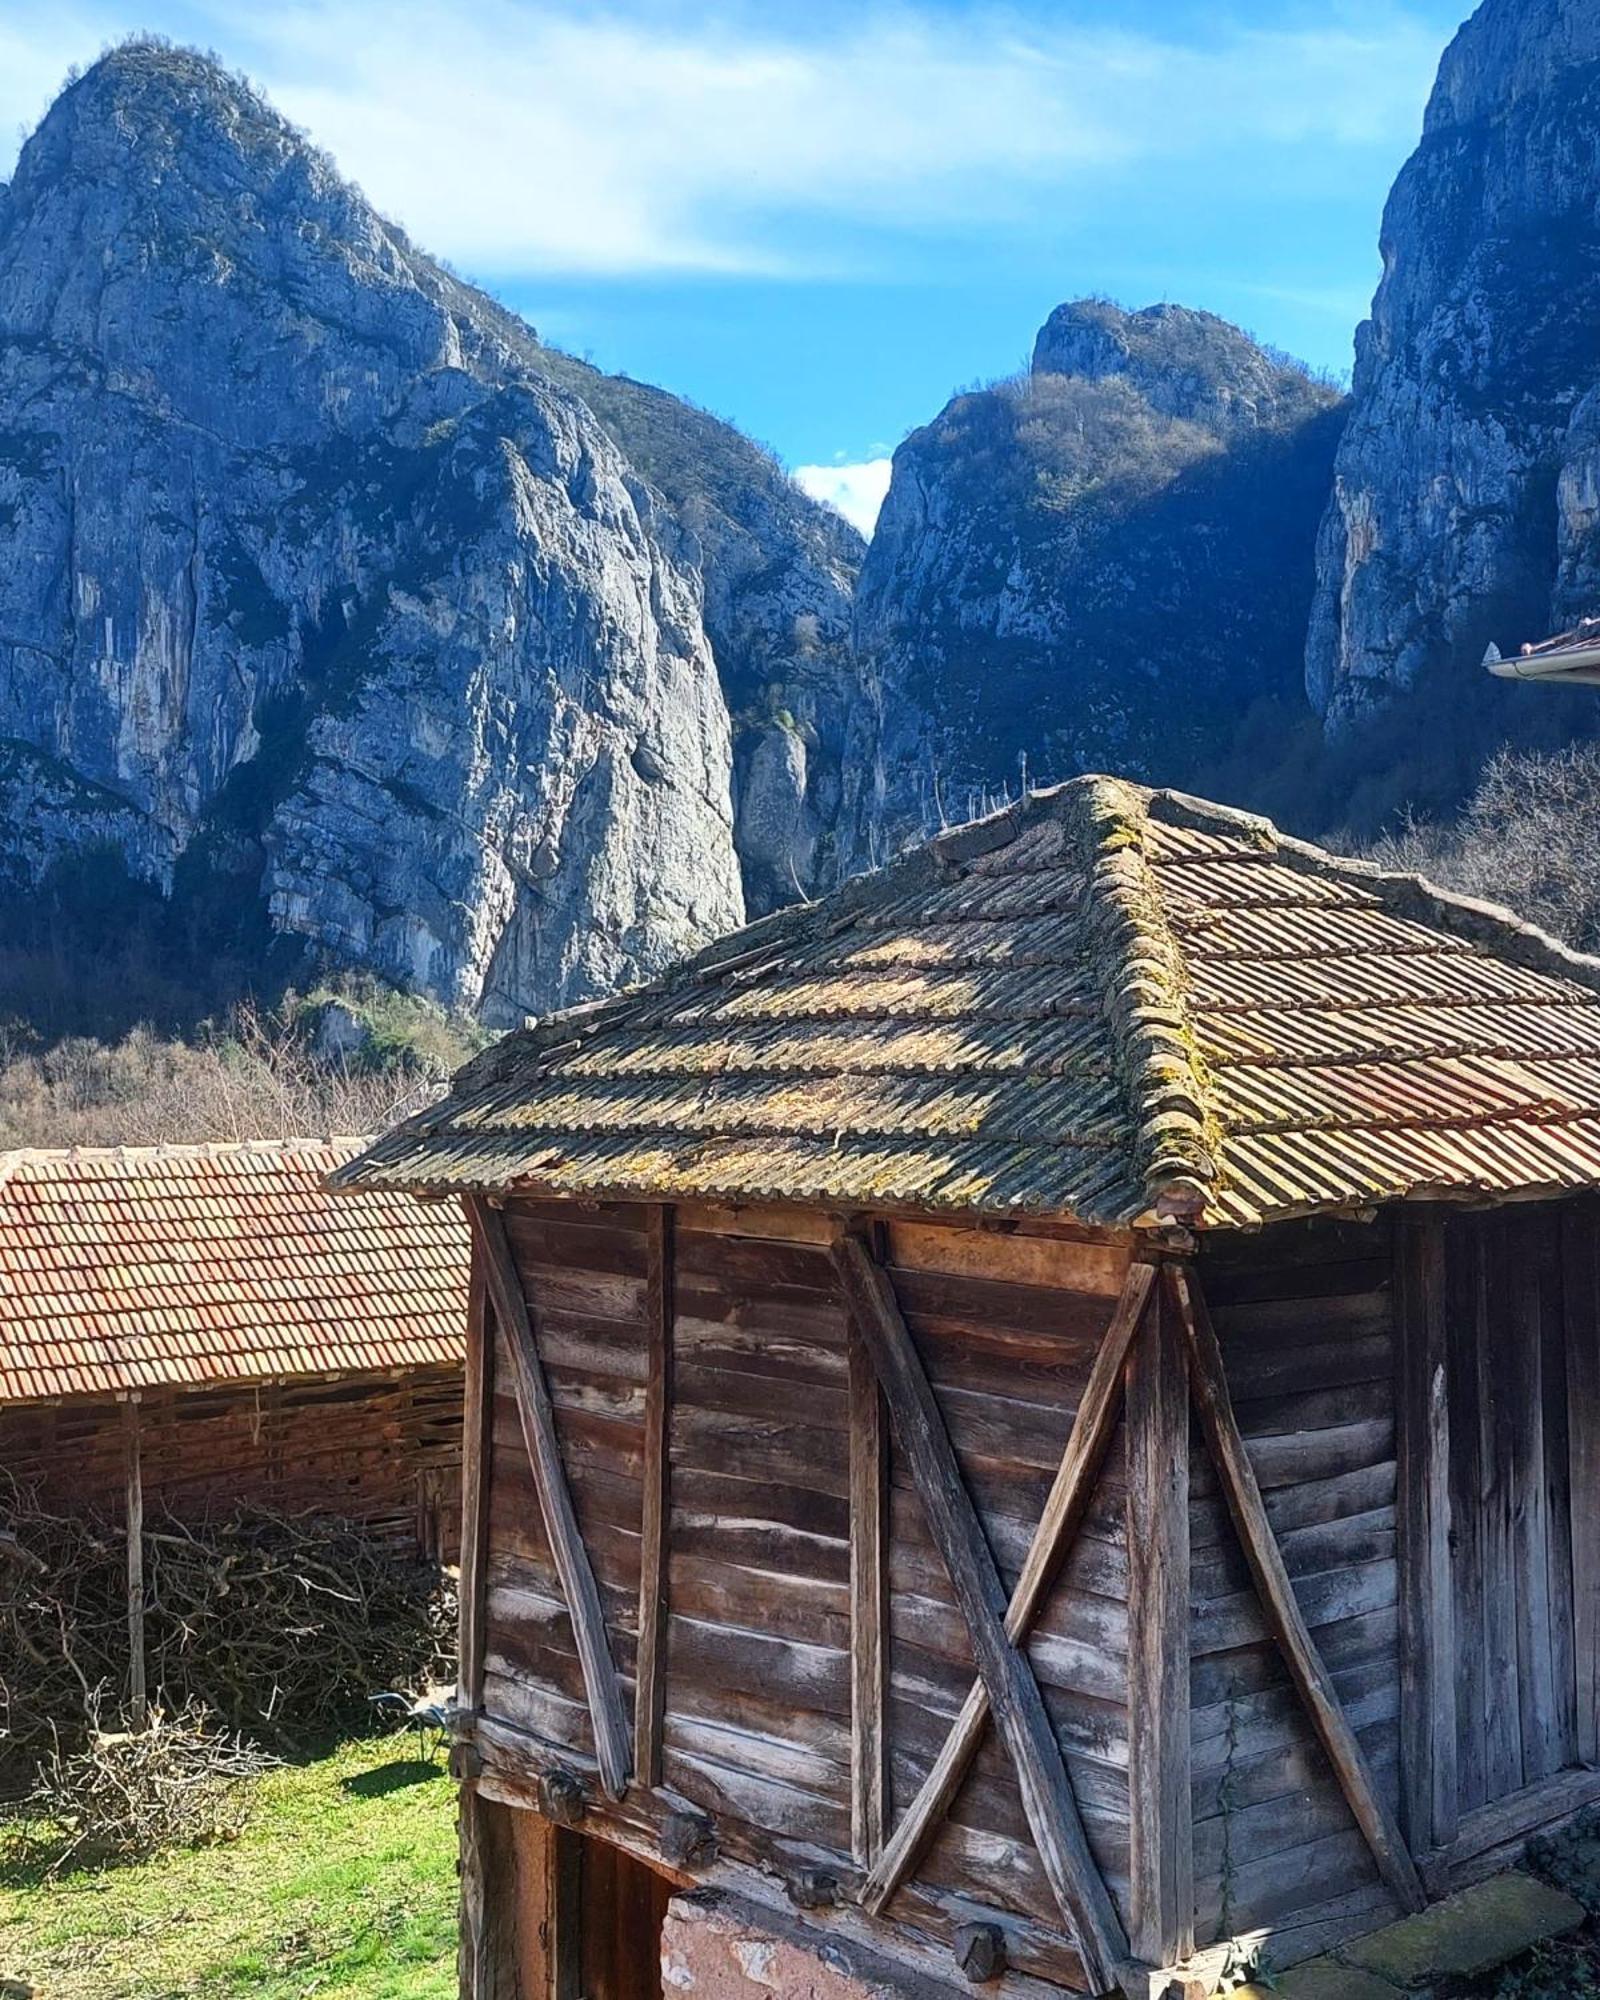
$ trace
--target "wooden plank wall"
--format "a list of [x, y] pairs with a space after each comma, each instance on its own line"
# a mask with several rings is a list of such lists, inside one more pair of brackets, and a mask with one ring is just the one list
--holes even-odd
[[[616, 1664], [630, 1700], [636, 1656], [646, 1349], [646, 1211], [640, 1206], [517, 1203], [506, 1211], [506, 1232], [528, 1294], [575, 1510], [600, 1592]], [[593, 1738], [578, 1655], [524, 1446], [503, 1330], [497, 1327], [485, 1603], [483, 1709], [589, 1760], [593, 1758]]]
[[1595, 1210], [1587, 1203], [1456, 1216], [1446, 1220], [1444, 1244], [1454, 1618], [1456, 1631], [1457, 1810], [1462, 1817], [1578, 1763], [1569, 1421], [1569, 1395], [1566, 1277], [1572, 1275], [1574, 1318], [1593, 1311], [1592, 1288], [1585, 1305], [1583, 1260], [1594, 1261]]
[[[138, 1408], [146, 1516], [163, 1507], [193, 1516], [245, 1497], [289, 1512], [319, 1507], [345, 1514], [402, 1539], [437, 1537], [440, 1554], [453, 1561], [459, 1538], [461, 1375], [459, 1369], [429, 1369], [395, 1379], [361, 1378], [146, 1393]], [[0, 1408], [0, 1464], [60, 1503], [121, 1511], [126, 1483], [121, 1406], [111, 1401]]]
[[[806, 1213], [682, 1206], [672, 1224], [670, 1475], [662, 1782], [789, 1871], [813, 1863], [847, 1878], [852, 1870], [849, 1332], [830, 1256], [833, 1225]], [[884, 1240], [896, 1288], [1008, 1587], [1021, 1566], [1127, 1269], [1127, 1249], [940, 1227], [889, 1225]], [[624, 1697], [634, 1699], [648, 1331], [646, 1210], [516, 1202], [506, 1209], [507, 1231], [530, 1302], [576, 1512], [595, 1570]], [[1122, 1440], [1116, 1439], [1080, 1545], [1048, 1598], [1029, 1649], [1099, 1858], [1119, 1898], [1127, 1879], [1126, 1561]], [[593, 1772], [593, 1742], [573, 1640], [545, 1539], [505, 1368], [498, 1367], [491, 1455], [483, 1712], [568, 1751], [578, 1769]], [[1033, 1850], [1011, 1766], [991, 1735], [890, 1917], [947, 1942], [956, 1923], [991, 1912], [1006, 1919], [1013, 1964], [1078, 1985], [1081, 1972]], [[892, 1820], [911, 1803], [976, 1675], [964, 1627], [899, 1451], [890, 1441], [888, 1742]]]
[[[887, 1248], [893, 1282], [1007, 1589], [1013, 1587], [1059, 1463], [1090, 1367], [1126, 1272], [1126, 1254], [1032, 1236], [975, 1238], [971, 1232], [891, 1224]], [[1122, 1428], [1119, 1424], [1085, 1526], [1035, 1625], [1029, 1652], [1097, 1862], [1127, 1921], [1128, 1842], [1127, 1595]], [[891, 1453], [890, 1733], [894, 1814], [904, 1811], [926, 1774], [977, 1672], [965, 1628], [900, 1455]], [[1031, 1841], [1012, 1767], [991, 1730], [915, 1878], [928, 1890], [1010, 1910], [1050, 1931], [1061, 1923]]]
[[[1304, 1223], [1206, 1243], [1200, 1273], [1221, 1343], [1240, 1425], [1300, 1608], [1389, 1807], [1397, 1805], [1399, 1700], [1394, 1314], [1391, 1224]], [[1376, 1922], [1393, 1907], [1266, 1629], [1211, 1467], [1197, 1441], [1191, 1474], [1193, 1787], [1198, 1941], [1269, 1928], [1280, 1963], [1316, 1948], [1321, 1930], [1370, 1912]]]

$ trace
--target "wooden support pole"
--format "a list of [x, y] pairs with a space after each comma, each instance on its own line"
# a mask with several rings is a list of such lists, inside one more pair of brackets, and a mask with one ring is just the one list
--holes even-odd
[[468, 1214], [490, 1301], [505, 1341], [522, 1431], [552, 1553], [565, 1598], [586, 1691], [602, 1785], [612, 1798], [624, 1796], [631, 1773], [631, 1743], [598, 1589], [578, 1525], [560, 1453], [552, 1403], [538, 1353], [528, 1305], [500, 1214], [475, 1197], [468, 1197]]
[[868, 1868], [883, 1851], [887, 1819], [887, 1734], [885, 1724], [888, 1642], [888, 1449], [882, 1394], [860, 1331], [852, 1322], [849, 1331], [850, 1521], [852, 1724], [852, 1842], [855, 1861]]
[[1450, 1426], [1446, 1342], [1444, 1224], [1437, 1215], [1402, 1216], [1397, 1225], [1397, 1549], [1400, 1575], [1401, 1659], [1401, 1829], [1414, 1856], [1451, 1844], [1457, 1835], [1457, 1714], [1450, 1528]]
[[932, 1535], [950, 1577], [996, 1723], [1015, 1770], [1025, 1814], [1052, 1894], [1069, 1925], [1095, 1992], [1119, 1980], [1129, 1952], [1121, 1921], [1090, 1850], [1057, 1741], [1029, 1662], [1006, 1635], [1007, 1598], [994, 1559], [962, 1478], [952, 1444], [887, 1275], [858, 1237], [845, 1233], [835, 1243], [834, 1258], [847, 1303], [862, 1335], [882, 1387]]
[[1419, 1912], [1426, 1900], [1416, 1867], [1377, 1790], [1370, 1769], [1304, 1621], [1266, 1512], [1229, 1394], [1224, 1363], [1200, 1288], [1192, 1271], [1174, 1267], [1172, 1279], [1186, 1337], [1192, 1393], [1229, 1510], [1272, 1636], [1384, 1881], [1405, 1909]]
[[[1006, 1612], [1004, 1631], [1013, 1644], [1025, 1638], [1077, 1533], [1121, 1406], [1124, 1364], [1150, 1295], [1155, 1270], [1148, 1263], [1133, 1263], [1093, 1365], [1054, 1481]], [[963, 1781], [979, 1743], [989, 1714], [989, 1697], [981, 1679], [973, 1685], [935, 1763], [860, 1891], [859, 1901], [871, 1914], [880, 1914], [909, 1873]]]
[[495, 1324], [487, 1306], [483, 1273], [476, 1269], [470, 1278], [465, 1353], [459, 1611], [457, 1706], [468, 1713], [477, 1711], [482, 1699], [489, 1501], [493, 1431]]
[[140, 1398], [132, 1394], [124, 1400], [122, 1410], [125, 1477], [125, 1515], [127, 1587], [127, 1620], [130, 1664], [129, 1685], [129, 1714], [132, 1728], [142, 1729], [147, 1721], [148, 1703], [146, 1645], [146, 1611], [143, 1548], [143, 1508]]
[[665, 1708], [670, 1512], [670, 1421], [673, 1399], [674, 1339], [674, 1215], [671, 1208], [661, 1204], [650, 1209], [647, 1227], [646, 1295], [648, 1370], [645, 1401], [641, 1515], [641, 1557], [634, 1732], [634, 1768], [639, 1784], [653, 1787], [661, 1782], [661, 1744]]
[[1194, 1950], [1194, 1886], [1190, 1752], [1190, 1698], [1189, 1397], [1182, 1334], [1169, 1280], [1164, 1278], [1129, 1358], [1126, 1433], [1126, 1532], [1129, 1572], [1129, 1676], [1130, 1942], [1135, 1956], [1157, 1967], [1172, 1966]]

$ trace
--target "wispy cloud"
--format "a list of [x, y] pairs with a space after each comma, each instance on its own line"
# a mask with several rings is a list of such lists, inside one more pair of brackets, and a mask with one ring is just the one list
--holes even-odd
[[891, 479], [891, 459], [886, 456], [856, 463], [812, 464], [798, 466], [793, 474], [798, 484], [812, 497], [834, 507], [865, 536], [871, 536]]
[[[1325, 26], [1222, 30], [1200, 43], [1064, 23], [1059, 9], [1043, 15], [902, 7], [806, 23], [786, 6], [683, 23], [655, 6], [607, 11], [522, 0], [423, 6], [348, 0], [249, 11], [210, 0], [155, 0], [138, 18], [215, 47], [246, 69], [423, 243], [499, 278], [564, 273], [812, 271], [838, 252], [817, 247], [832, 232], [944, 230], [1025, 216], [1041, 199], [1087, 201], [1106, 178], [1148, 161], [1288, 152], [1336, 155], [1351, 148], [1402, 147], [1414, 132], [1438, 50], [1437, 29], [1396, 5], [1342, 14]], [[116, 0], [76, 8], [14, 0], [0, 29], [0, 131], [37, 116], [50, 79], [124, 28]]]

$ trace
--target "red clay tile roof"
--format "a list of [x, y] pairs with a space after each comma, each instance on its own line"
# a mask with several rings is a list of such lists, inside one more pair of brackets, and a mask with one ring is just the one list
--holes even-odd
[[360, 1140], [0, 1153], [0, 1401], [27, 1400], [460, 1363], [463, 1348], [469, 1239], [454, 1205], [419, 1205], [403, 1194], [380, 1191], [336, 1198], [324, 1192], [323, 1179], [359, 1152]]
[[789, 1200], [844, 1208], [896, 1204], [979, 1213], [1062, 1213], [1113, 1226], [1174, 1214], [1219, 1227], [1412, 1197], [1533, 1195], [1600, 1186], [1600, 961], [1575, 954], [1504, 912], [1283, 836], [1261, 818], [1103, 778], [1083, 778], [951, 835], [809, 907], [786, 910], [704, 951], [655, 985], [512, 1035], [465, 1068], [444, 1100], [396, 1129], [338, 1177], [346, 1186], [509, 1187], [581, 1197]]

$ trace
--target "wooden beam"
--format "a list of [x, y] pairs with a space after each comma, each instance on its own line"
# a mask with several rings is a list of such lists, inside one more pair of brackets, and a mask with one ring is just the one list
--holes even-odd
[[459, 1619], [457, 1708], [475, 1712], [482, 1700], [489, 1501], [492, 1445], [495, 1327], [487, 1306], [483, 1271], [475, 1269], [470, 1277], [464, 1368], [462, 1490], [459, 1569]]
[[518, 1412], [547, 1535], [571, 1622], [589, 1707], [602, 1786], [617, 1799], [625, 1794], [631, 1773], [630, 1739], [599, 1592], [579, 1529], [559, 1449], [552, 1404], [536, 1344], [528, 1304], [506, 1234], [503, 1216], [476, 1197], [467, 1197], [468, 1212], [490, 1302], [506, 1342]]
[[646, 1297], [648, 1370], [645, 1402], [641, 1518], [641, 1560], [634, 1729], [634, 1766], [639, 1784], [653, 1787], [661, 1782], [661, 1746], [664, 1715], [670, 1513], [670, 1418], [673, 1400], [674, 1335], [674, 1215], [670, 1207], [658, 1204], [650, 1209], [647, 1224]]
[[887, 1738], [885, 1716], [888, 1646], [888, 1449], [882, 1395], [862, 1335], [852, 1321], [848, 1335], [850, 1457], [850, 1506], [852, 1843], [855, 1861], [868, 1868], [882, 1852], [887, 1830]]
[[1126, 1434], [1129, 1673], [1130, 1942], [1135, 1956], [1160, 1968], [1189, 1957], [1194, 1947], [1194, 1879], [1190, 1753], [1189, 1396], [1179, 1314], [1166, 1278], [1129, 1357]]
[[845, 1295], [882, 1387], [932, 1534], [960, 1606], [997, 1728], [1016, 1771], [1023, 1806], [1052, 1895], [1070, 1926], [1095, 1992], [1118, 1981], [1129, 1951], [1120, 1918], [1094, 1861], [1051, 1724], [1031, 1668], [1006, 1633], [1007, 1600], [993, 1557], [961, 1475], [952, 1444], [886, 1273], [857, 1236], [844, 1234], [835, 1242], [834, 1257]]
[[1578, 1762], [1589, 1769], [1600, 1765], [1600, 1205], [1587, 1201], [1566, 1205], [1563, 1215], [1563, 1276], [1576, 1690], [1575, 1745]]
[[130, 1665], [129, 1684], [129, 1714], [132, 1728], [142, 1729], [147, 1721], [148, 1701], [145, 1621], [146, 1613], [143, 1549], [143, 1512], [140, 1398], [132, 1394], [122, 1402], [122, 1419], [124, 1450], [127, 1622]]
[[1427, 1901], [1414, 1863], [1378, 1792], [1370, 1769], [1304, 1621], [1262, 1501], [1260, 1490], [1235, 1416], [1221, 1353], [1200, 1288], [1192, 1271], [1175, 1266], [1172, 1279], [1186, 1337], [1192, 1393], [1226, 1500], [1271, 1632], [1383, 1879], [1405, 1909], [1418, 1912]]
[[[1080, 1525], [1121, 1406], [1124, 1363], [1151, 1292], [1154, 1270], [1147, 1262], [1132, 1265], [1093, 1364], [1064, 1452], [1005, 1616], [1005, 1635], [1014, 1644], [1026, 1637]], [[989, 1696], [982, 1680], [975, 1681], [932, 1769], [864, 1883], [858, 1900], [871, 1914], [880, 1914], [914, 1866], [928, 1838], [954, 1799], [978, 1747], [989, 1712]]]
[[1450, 1537], [1450, 1449], [1444, 1223], [1438, 1215], [1402, 1216], [1397, 1225], [1397, 1514], [1401, 1631], [1401, 1827], [1413, 1856], [1454, 1841], [1458, 1811], [1454, 1592]]

